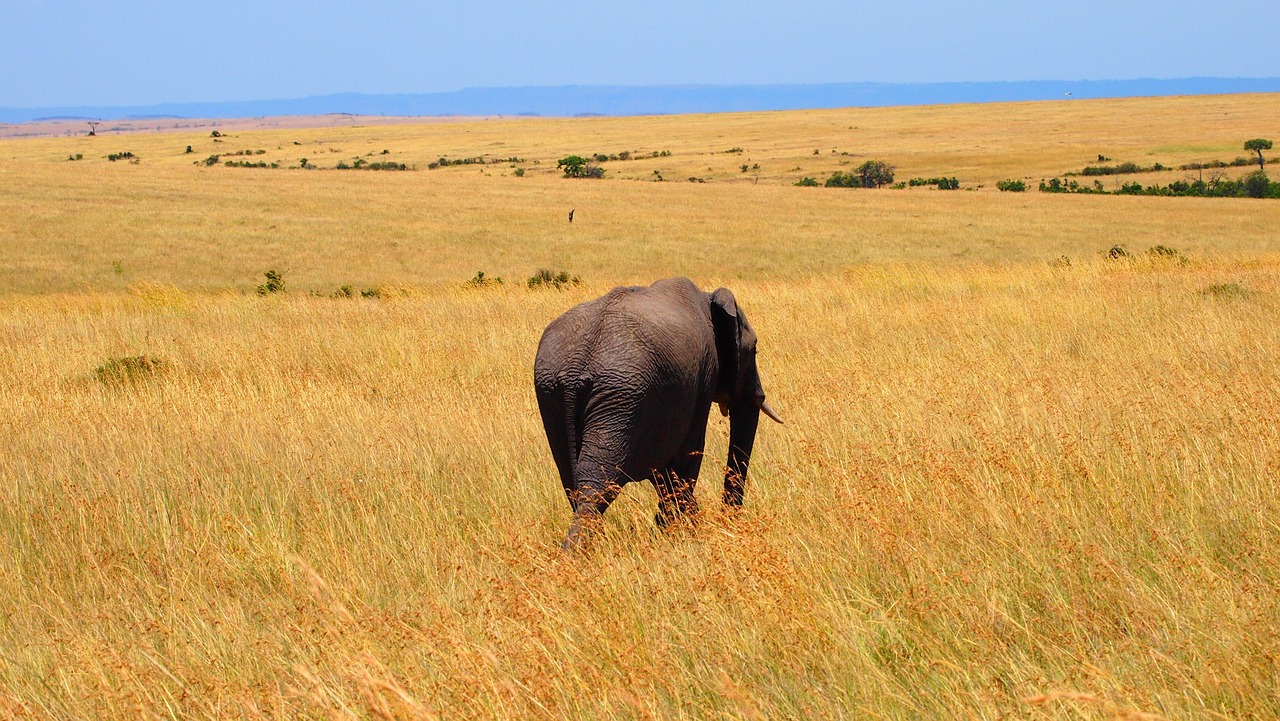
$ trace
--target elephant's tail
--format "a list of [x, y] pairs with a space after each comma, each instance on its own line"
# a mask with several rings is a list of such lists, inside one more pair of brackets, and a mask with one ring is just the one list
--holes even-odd
[[592, 379], [586, 373], [569, 379], [564, 388], [565, 397], [564, 408], [565, 417], [564, 421], [571, 449], [570, 460], [576, 477], [577, 466], [582, 447], [587, 405], [591, 395]]

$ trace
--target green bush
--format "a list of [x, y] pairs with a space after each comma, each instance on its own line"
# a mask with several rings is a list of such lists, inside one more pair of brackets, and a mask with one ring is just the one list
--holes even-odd
[[571, 155], [557, 160], [557, 168], [563, 171], [565, 177], [574, 178], [601, 178], [604, 174], [604, 169], [591, 163], [588, 159], [581, 156]]
[[577, 275], [572, 276], [566, 271], [561, 271], [557, 273], [547, 269], [540, 269], [528, 279], [527, 286], [531, 289], [543, 287], [562, 289], [572, 285], [577, 285], [582, 282]]
[[1142, 172], [1153, 169], [1143, 168], [1132, 162], [1127, 162], [1111, 166], [1088, 166], [1083, 169], [1080, 174], [1086, 176], [1101, 176], [1121, 174], [1132, 174]]
[[837, 171], [824, 183], [825, 187], [876, 188], [893, 183], [893, 166], [881, 161], [870, 160], [866, 162], [855, 170], [848, 173]]
[[1026, 184], [1021, 180], [1010, 179], [1008, 180], [997, 181], [996, 186], [1000, 192], [1026, 192]]
[[1271, 194], [1271, 183], [1265, 172], [1261, 170], [1256, 170], [1243, 178], [1240, 182], [1243, 195], [1252, 198], [1268, 198]]
[[269, 294], [282, 293], [285, 291], [285, 281], [283, 273], [273, 270], [269, 270], [264, 273], [267, 282], [258, 286], [256, 290], [257, 294], [261, 296], [265, 296]]
[[486, 277], [484, 272], [478, 270], [475, 276], [471, 279], [467, 281], [467, 286], [477, 288], [489, 287], [492, 286], [503, 285], [504, 282], [502, 277]]
[[912, 187], [917, 187], [930, 185], [934, 185], [941, 190], [954, 190], [959, 188], [959, 184], [957, 179], [953, 177], [949, 178], [945, 177], [937, 177], [933, 178], [913, 178], [908, 181], [908, 185]]
[[801, 187], [819, 187], [820, 184], [814, 179], [810, 177], [804, 177], [794, 185]]

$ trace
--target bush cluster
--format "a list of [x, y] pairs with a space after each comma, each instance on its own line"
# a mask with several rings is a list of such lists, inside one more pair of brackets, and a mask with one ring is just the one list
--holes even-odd
[[912, 178], [907, 182], [912, 187], [916, 187], [932, 185], [936, 186], [941, 190], [955, 190], [959, 188], [959, 184], [957, 178], [953, 177], [936, 177], [934, 178]]
[[264, 284], [258, 286], [256, 290], [258, 295], [263, 296], [275, 293], [281, 293], [285, 291], [285, 281], [283, 273], [275, 270], [269, 270], [264, 273], [266, 280]]
[[505, 284], [502, 277], [487, 277], [483, 271], [478, 270], [475, 276], [471, 279], [467, 281], [467, 286], [476, 288], [480, 288], [501, 285]]
[[429, 169], [435, 169], [441, 167], [465, 165], [474, 165], [478, 164], [482, 165], [486, 163], [485, 157], [480, 156], [464, 158], [450, 159], [444, 156], [442, 156], [427, 165]]
[[[1077, 175], [1090, 176], [1104, 176], [1122, 174], [1132, 174], [1149, 171], [1167, 169], [1158, 163], [1150, 168], [1144, 168], [1132, 162], [1125, 162], [1114, 165], [1106, 166], [1087, 166]], [[1073, 175], [1069, 173], [1066, 175]]]
[[1180, 180], [1164, 185], [1157, 184], [1146, 186], [1136, 181], [1124, 184], [1114, 191], [1106, 191], [1099, 180], [1091, 186], [1083, 186], [1073, 180], [1062, 180], [1055, 178], [1041, 182], [1039, 188], [1040, 192], [1063, 193], [1132, 195], [1188, 197], [1280, 198], [1280, 183], [1272, 182], [1264, 171], [1257, 170], [1236, 181], [1224, 178], [1212, 178], [1208, 180]]
[[1232, 167], [1241, 167], [1254, 165], [1257, 161], [1253, 159], [1244, 157], [1238, 157], [1228, 162], [1220, 160], [1215, 160], [1204, 162], [1193, 162], [1179, 166], [1179, 170], [1191, 170], [1212, 169]]
[[582, 156], [572, 155], [557, 160], [557, 168], [563, 171], [565, 177], [574, 178], [603, 178], [605, 170]]
[[[428, 164], [428, 168], [433, 170], [441, 167], [471, 165], [500, 164], [508, 163], [513, 164], [526, 162], [524, 158], [513, 156], [502, 158], [491, 158], [487, 159], [483, 156], [477, 156], [451, 159], [445, 156], [441, 156], [436, 160]], [[390, 154], [388, 150], [383, 150], [382, 155]]]
[[547, 269], [540, 269], [528, 279], [527, 286], [531, 289], [544, 287], [562, 289], [572, 285], [577, 285], [581, 283], [581, 279], [577, 275], [572, 276], [566, 271], [561, 271], [557, 273]]
[[379, 161], [371, 163], [361, 158], [355, 158], [350, 166], [345, 161], [341, 161], [337, 164], [336, 169], [341, 170], [378, 170], [405, 171], [410, 168], [405, 164], [386, 161]]
[[136, 158], [135, 154], [130, 151], [123, 151], [125, 152], [109, 154], [107, 157], [108, 161], [114, 162], [119, 160], [132, 159]]
[[837, 171], [824, 183], [825, 187], [877, 188], [884, 185], [893, 183], [894, 171], [893, 166], [883, 161], [868, 160], [856, 169], [848, 173]]
[[1002, 192], [1026, 192], [1026, 184], [1022, 180], [1010, 179], [998, 181], [995, 186]]

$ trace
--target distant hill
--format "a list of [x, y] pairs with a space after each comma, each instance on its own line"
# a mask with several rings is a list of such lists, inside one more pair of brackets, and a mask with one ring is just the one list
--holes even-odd
[[1280, 78], [1185, 78], [1163, 79], [895, 84], [879, 83], [797, 84], [778, 85], [586, 86], [481, 88], [429, 94], [369, 94], [349, 93], [280, 100], [183, 103], [122, 107], [0, 108], [0, 123], [20, 123], [53, 118], [78, 118], [108, 120], [166, 117], [197, 118], [248, 118], [276, 116], [342, 114], [402, 116], [476, 116], [521, 115], [561, 116], [674, 114], [1013, 101], [1272, 92], [1280, 92]]

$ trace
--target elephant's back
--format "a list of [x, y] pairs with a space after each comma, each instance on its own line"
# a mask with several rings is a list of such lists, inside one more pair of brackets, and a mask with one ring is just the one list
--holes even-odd
[[599, 298], [576, 305], [551, 322], [543, 333], [535, 361], [535, 374], [540, 383], [562, 383], [566, 376], [587, 376], [607, 382], [612, 380], [634, 386], [637, 376], [655, 373], [667, 381], [690, 374], [703, 375], [709, 370], [704, 361], [715, 356], [714, 330], [706, 304], [706, 296], [684, 277], [659, 281], [651, 286], [618, 287]]

